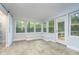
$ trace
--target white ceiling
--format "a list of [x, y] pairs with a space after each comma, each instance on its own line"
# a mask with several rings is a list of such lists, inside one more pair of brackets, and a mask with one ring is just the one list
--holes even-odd
[[5, 3], [7, 4], [3, 4], [6, 8], [7, 9], [10, 11], [13, 16], [13, 17], [26, 18], [37, 20], [45, 21], [49, 19], [51, 17], [53, 17], [59, 14], [60, 13], [62, 13], [62, 11], [66, 10], [70, 7], [75, 5], [77, 4], [73, 4], [69, 3], [71, 4], [67, 3], [62, 3], [64, 4], [60, 3]]

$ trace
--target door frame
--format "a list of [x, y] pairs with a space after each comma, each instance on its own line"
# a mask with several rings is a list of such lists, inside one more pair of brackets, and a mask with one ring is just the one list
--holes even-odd
[[[64, 15], [60, 17], [57, 17], [55, 20], [55, 30], [56, 38], [56, 42], [66, 45], [66, 28], [67, 30], [66, 25], [66, 21], [67, 17], [68, 16]], [[64, 40], [65, 41], [59, 40], [58, 35], [58, 22], [64, 22]]]

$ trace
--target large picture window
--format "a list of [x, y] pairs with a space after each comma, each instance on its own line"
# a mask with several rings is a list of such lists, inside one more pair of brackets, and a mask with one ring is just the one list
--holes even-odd
[[46, 32], [46, 23], [43, 23], [43, 32]]
[[17, 20], [16, 23], [16, 33], [21, 33], [25, 32], [25, 22], [22, 20]]
[[79, 36], [79, 14], [75, 13], [77, 14], [73, 14], [71, 17], [71, 35], [78, 36]]
[[54, 31], [54, 20], [50, 20], [49, 23], [49, 33], [53, 33]]
[[39, 23], [37, 23], [35, 24], [36, 28], [36, 32], [41, 32], [41, 24]]
[[34, 32], [34, 23], [30, 21], [29, 20], [27, 27], [27, 32]]

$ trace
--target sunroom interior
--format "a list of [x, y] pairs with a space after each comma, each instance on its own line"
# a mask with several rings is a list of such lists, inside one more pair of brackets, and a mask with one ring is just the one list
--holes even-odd
[[[27, 44], [28, 47], [34, 47], [31, 49], [34, 49], [37, 44], [39, 52], [41, 47], [45, 49], [41, 52], [42, 53], [32, 53], [32, 51], [30, 52], [27, 53], [26, 51], [27, 51], [27, 49], [23, 50], [23, 53], [22, 52], [22, 51], [19, 53], [23, 54], [25, 52], [26, 52], [25, 54], [39, 54], [43, 54], [43, 52], [45, 50], [49, 48], [50, 47], [45, 48], [44, 47], [46, 47], [41, 45], [44, 43], [50, 46], [50, 42], [54, 47], [49, 49], [53, 50], [55, 48], [59, 48], [63, 45], [64, 46], [68, 49], [73, 50], [71, 51], [69, 52], [72, 52], [74, 53], [70, 53], [72, 54], [76, 54], [75, 53], [72, 51], [79, 52], [79, 4], [77, 3], [1, 3], [0, 6], [0, 29], [1, 27], [0, 32], [0, 39], [1, 45], [0, 45], [2, 50], [0, 52], [6, 51], [6, 49], [8, 53], [3, 52], [5, 53], [2, 54], [8, 54], [10, 50], [10, 52], [14, 51], [10, 49], [16, 49], [14, 48], [16, 47], [12, 48], [14, 45], [18, 48], [16, 52], [23, 47], [26, 47]], [[45, 54], [54, 54], [54, 52], [50, 51], [52, 53], [45, 52]], [[70, 51], [63, 51], [65, 50], [63, 49], [64, 50], [61, 49], [57, 49], [59, 50], [63, 50], [61, 51], [68, 52]], [[61, 52], [59, 53], [57, 54], [65, 54]], [[15, 54], [20, 54], [18, 53], [12, 53]], [[20, 45], [17, 44], [18, 42]], [[36, 42], [36, 45], [34, 45], [33, 44], [35, 44]], [[30, 44], [32, 45], [33, 45], [33, 46], [29, 46], [31, 45]], [[34, 52], [37, 50], [35, 50], [33, 51]], [[45, 43], [46, 41], [48, 43]], [[25, 44], [25, 45], [22, 44], [26, 43]], [[56, 45], [57, 43], [58, 45], [58, 46]], [[30, 51], [29, 48], [28, 50]], [[57, 52], [56, 50], [56, 52], [55, 55]], [[44, 40], [45, 42], [43, 42]], [[16, 44], [14, 44], [15, 42]], [[54, 42], [54, 46], [53, 44]], [[18, 47], [19, 45], [19, 49]], [[78, 54], [79, 54], [79, 53], [76, 53]], [[40, 42], [42, 43], [39, 43]]]

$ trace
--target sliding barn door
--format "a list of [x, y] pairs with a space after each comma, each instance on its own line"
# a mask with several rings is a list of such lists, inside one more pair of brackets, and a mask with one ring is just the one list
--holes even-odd
[[10, 47], [13, 41], [13, 37], [12, 33], [13, 35], [12, 24], [12, 17], [8, 12], [8, 16], [7, 25], [7, 37], [6, 46], [9, 47]]

